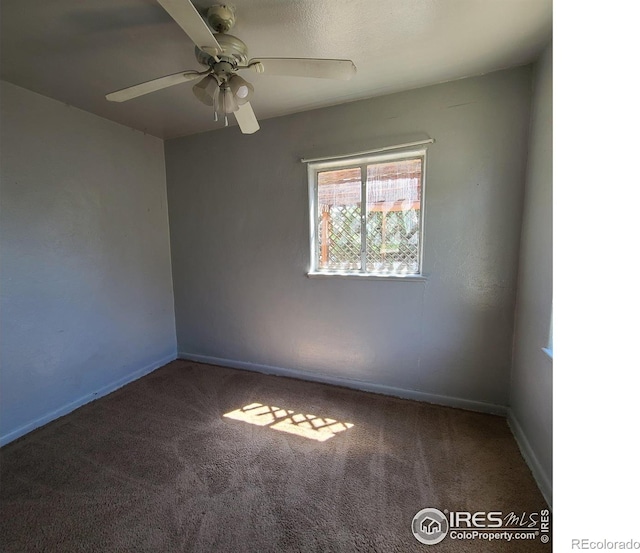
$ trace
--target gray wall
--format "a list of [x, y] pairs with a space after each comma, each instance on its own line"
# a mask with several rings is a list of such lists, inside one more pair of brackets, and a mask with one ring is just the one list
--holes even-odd
[[174, 358], [176, 350], [163, 147], [162, 141], [4, 82], [1, 89], [1, 204], [0, 237], [0, 441], [6, 442]]
[[541, 349], [547, 346], [552, 306], [552, 49], [550, 45], [535, 66], [530, 147], [526, 186], [521, 247], [513, 364], [510, 397], [511, 406], [510, 419], [512, 428], [547, 500], [551, 503], [552, 467], [552, 361]]
[[[196, 359], [307, 377], [451, 404], [505, 412], [508, 402], [514, 309], [531, 91], [530, 66], [260, 122], [261, 132], [243, 137], [237, 127], [166, 141], [165, 148], [179, 355]], [[342, 153], [405, 141], [418, 134], [428, 134], [438, 142], [429, 148], [424, 268], [428, 283], [306, 278], [309, 260], [307, 174], [299, 158], [316, 153]]]

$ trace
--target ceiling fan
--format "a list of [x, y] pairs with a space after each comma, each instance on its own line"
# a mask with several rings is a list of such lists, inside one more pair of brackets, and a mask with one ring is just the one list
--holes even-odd
[[214, 110], [214, 121], [222, 117], [228, 126], [228, 114], [234, 113], [242, 134], [252, 134], [260, 128], [249, 100], [253, 93], [253, 86], [236, 73], [240, 70], [252, 69], [258, 73], [273, 75], [309, 77], [348, 80], [355, 74], [356, 68], [352, 60], [300, 58], [249, 58], [247, 45], [238, 38], [227, 33], [235, 25], [235, 8], [228, 4], [216, 4], [208, 8], [203, 18], [190, 0], [156, 0], [160, 4], [194, 42], [197, 61], [207, 68], [202, 71], [189, 70], [165, 76], [107, 94], [105, 99], [116, 102], [123, 102], [162, 89], [189, 81], [199, 80], [193, 87], [193, 93], [200, 101]]

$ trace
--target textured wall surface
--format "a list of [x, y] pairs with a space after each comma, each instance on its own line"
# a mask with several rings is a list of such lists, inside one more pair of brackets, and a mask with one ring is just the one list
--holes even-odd
[[[165, 143], [178, 345], [179, 351], [203, 359], [222, 359], [257, 367], [278, 367], [328, 379], [344, 379], [505, 407], [508, 400], [516, 283], [531, 93], [530, 66], [265, 121], [258, 133], [245, 137], [235, 128], [171, 140]], [[406, 141], [420, 133], [437, 139], [429, 149], [426, 182], [426, 223], [423, 253], [426, 283], [308, 278], [309, 256], [307, 174], [299, 158], [315, 154], [344, 153]]]
[[511, 382], [511, 414], [524, 438], [530, 463], [547, 498], [551, 501], [552, 471], [552, 360], [541, 350], [548, 345], [552, 304], [552, 249], [553, 245], [552, 226], [552, 206], [553, 196], [552, 173], [552, 50], [550, 46], [535, 65], [530, 148], [526, 187], [521, 248], [514, 348], [514, 359]]
[[175, 357], [176, 348], [163, 149], [162, 141], [6, 83], [2, 83], [0, 268], [1, 272], [0, 395], [0, 438], [5, 442], [94, 397]]

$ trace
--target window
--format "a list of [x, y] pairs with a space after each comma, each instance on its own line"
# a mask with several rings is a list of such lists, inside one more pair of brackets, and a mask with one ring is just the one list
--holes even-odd
[[546, 348], [543, 348], [543, 350], [552, 360], [553, 358], [553, 309], [552, 307], [552, 312], [550, 318], [549, 334], [547, 346]]
[[422, 149], [388, 154], [369, 155], [365, 157], [309, 163], [309, 178], [311, 213], [311, 274], [329, 274], [407, 277], [421, 275], [421, 263], [423, 219], [423, 196], [426, 150]]

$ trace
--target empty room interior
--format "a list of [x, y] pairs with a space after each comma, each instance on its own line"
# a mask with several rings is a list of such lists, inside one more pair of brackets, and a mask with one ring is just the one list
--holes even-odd
[[[232, 5], [200, 0], [32, 1], [3, 0], [1, 8], [0, 377], [0, 550], [4, 551], [425, 551], [435, 544], [442, 551], [551, 551], [549, 516], [552, 506], [552, 10], [551, 0], [437, 2], [238, 0]], [[482, 538], [499, 528], [503, 537]]]

